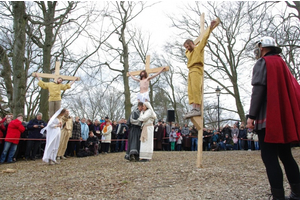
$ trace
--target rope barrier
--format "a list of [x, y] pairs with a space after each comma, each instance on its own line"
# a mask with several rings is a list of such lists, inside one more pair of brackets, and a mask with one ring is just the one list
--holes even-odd
[[[0, 138], [0, 140], [8, 139], [11, 140], [21, 140], [25, 141], [29, 140], [36, 141], [46, 141], [46, 139], [42, 138], [41, 139], [31, 138]], [[128, 139], [112, 139], [110, 140], [98, 140], [101, 141], [128, 141]], [[69, 141], [85, 141], [87, 140], [79, 139], [69, 139]], [[251, 141], [255, 141], [252, 139], [242, 139], [240, 140]], [[162, 140], [168, 139], [171, 137], [163, 137]], [[196, 138], [196, 136], [190, 136], [187, 138]], [[157, 140], [157, 138], [154, 138], [154, 140]]]

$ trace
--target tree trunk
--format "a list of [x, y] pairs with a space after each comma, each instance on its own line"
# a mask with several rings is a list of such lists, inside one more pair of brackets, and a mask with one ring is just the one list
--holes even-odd
[[128, 119], [130, 115], [131, 111], [132, 104], [131, 104], [129, 83], [128, 79], [127, 74], [129, 67], [129, 58], [128, 45], [126, 41], [125, 36], [126, 23], [124, 23], [122, 28], [121, 29], [120, 41], [121, 41], [123, 48], [123, 54], [121, 57], [121, 63], [123, 57], [123, 64], [124, 70], [122, 71], [124, 87], [125, 101], [124, 103], [125, 107], [125, 119]]
[[[55, 7], [52, 3], [48, 3], [48, 8], [46, 12], [44, 17], [45, 23], [45, 42], [43, 46], [43, 73], [51, 73], [50, 68], [51, 70], [51, 52], [53, 45], [54, 42], [53, 25], [55, 14]], [[46, 120], [50, 119], [49, 118], [49, 104], [48, 102], [49, 94], [48, 90], [41, 89], [40, 109], [39, 110], [43, 115], [43, 119]], [[44, 83], [45, 82], [49, 82], [49, 79], [45, 78], [43, 78]]]
[[20, 113], [24, 114], [25, 95], [26, 89], [26, 75], [24, 67], [25, 55], [26, 32], [25, 31], [26, 24], [25, 1], [12, 1], [14, 19], [13, 21], [14, 33], [13, 56], [12, 60], [13, 70], [13, 83], [14, 87], [13, 92], [13, 108], [12, 106], [14, 116]]
[[239, 116], [241, 121], [245, 123], [246, 123], [246, 119], [243, 105], [242, 104], [239, 91], [238, 86], [238, 85], [235, 81], [233, 84], [233, 88], [235, 96], [240, 98], [235, 98], [236, 104], [237, 109], [238, 113]]
[[12, 70], [10, 62], [9, 62], [7, 54], [4, 48], [0, 45], [0, 63], [2, 64], [3, 68], [3, 69], [1, 72], [1, 77], [3, 78], [6, 89], [6, 92], [8, 101], [8, 105], [7, 106], [12, 109], [13, 99], [13, 89], [11, 77], [12, 75]]

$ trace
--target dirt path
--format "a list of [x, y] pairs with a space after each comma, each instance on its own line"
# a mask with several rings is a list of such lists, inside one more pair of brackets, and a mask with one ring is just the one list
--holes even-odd
[[[44, 163], [40, 160], [27, 162], [23, 161], [19, 161], [13, 164], [4, 164], [0, 165], [0, 171], [7, 169], [7, 168], [16, 169], [17, 173], [4, 173], [0, 174], [1, 179], [0, 188], [0, 199], [116, 199], [220, 199], [224, 200], [241, 199], [268, 199], [269, 190], [269, 186], [263, 164], [261, 160], [259, 151], [224, 151], [220, 152], [203, 152], [203, 168], [200, 169], [196, 168], [196, 152], [154, 152], [153, 160], [147, 163], [135, 162], [129, 162], [123, 159], [125, 153], [114, 153], [106, 155], [101, 155], [93, 157], [77, 158], [71, 158], [61, 161], [59, 165], [50, 166]], [[293, 153], [298, 164], [300, 160], [300, 153], [299, 148], [294, 148]], [[286, 193], [289, 194], [289, 187], [285, 178], [285, 183]]]

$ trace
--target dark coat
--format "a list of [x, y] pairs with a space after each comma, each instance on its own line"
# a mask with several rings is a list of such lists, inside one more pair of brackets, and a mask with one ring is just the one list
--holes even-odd
[[89, 136], [86, 141], [85, 144], [86, 147], [88, 147], [92, 145], [98, 144], [99, 142], [98, 138], [95, 136], [91, 137]]
[[[37, 118], [30, 120], [28, 124], [27, 123], [28, 134], [28, 138], [33, 138], [38, 139], [42, 138], [43, 135], [40, 132], [43, 127], [40, 127], [42, 125], [43, 125], [45, 128], [47, 124], [42, 120], [37, 120]], [[38, 125], [39, 127], [38, 128], [35, 128], [34, 125]]]

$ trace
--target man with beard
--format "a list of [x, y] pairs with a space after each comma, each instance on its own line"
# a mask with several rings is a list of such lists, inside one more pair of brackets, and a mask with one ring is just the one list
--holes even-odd
[[184, 119], [188, 119], [194, 116], [201, 116], [201, 107], [203, 100], [202, 94], [203, 87], [204, 65], [204, 49], [208, 41], [208, 39], [212, 31], [220, 22], [219, 20], [213, 20], [210, 25], [201, 35], [203, 36], [200, 42], [196, 44], [191, 40], [189, 39], [185, 41], [183, 46], [187, 49], [185, 53], [188, 60], [187, 65], [189, 70], [188, 79], [188, 94], [189, 104], [192, 105], [192, 110], [184, 115]]
[[163, 67], [162, 70], [152, 76], [148, 77], [147, 72], [145, 70], [141, 71], [140, 75], [140, 79], [137, 78], [131, 75], [129, 71], [128, 74], [136, 81], [140, 82], [140, 92], [137, 96], [138, 103], [139, 102], [145, 102], [150, 101], [148, 87], [149, 89], [149, 84], [150, 80], [157, 76], [165, 70], [167, 68]]
[[159, 120], [157, 125], [154, 128], [154, 138], [156, 138], [156, 140], [154, 142], [154, 149], [157, 150], [162, 150], [162, 144], [164, 133], [164, 128], [162, 124], [162, 120]]
[[132, 161], [139, 161], [140, 142], [141, 132], [141, 123], [138, 119], [143, 108], [143, 104], [144, 103], [140, 102], [138, 103], [138, 107], [132, 112], [128, 121], [127, 122], [128, 128], [129, 126], [130, 132], [128, 138], [128, 147], [126, 152], [125, 159]]
[[70, 138], [72, 137], [73, 123], [73, 119], [70, 115], [69, 117], [69, 112], [67, 109], [66, 112], [64, 116], [62, 117], [62, 121], [63, 127], [61, 131], [60, 141], [57, 155], [57, 159], [66, 159], [65, 155], [64, 157], [67, 147], [67, 146], [69, 139]]
[[38, 85], [43, 89], [47, 89], [49, 92], [49, 116], [52, 117], [52, 116], [61, 106], [61, 90], [66, 90], [71, 88], [71, 85], [79, 78], [77, 78], [73, 81], [70, 83], [66, 84], [62, 84], [63, 79], [60, 77], [58, 78], [56, 82], [43, 82], [37, 74], [35, 74], [35, 77], [39, 80]]

